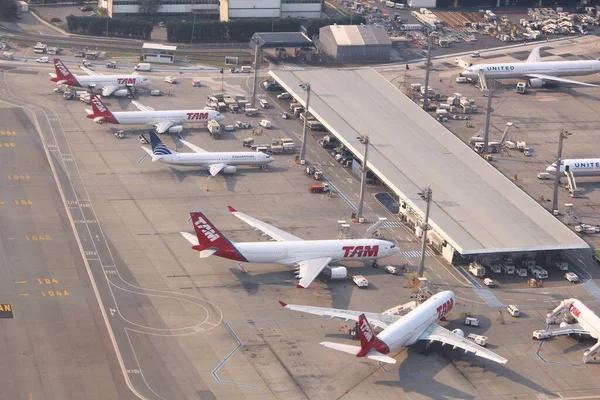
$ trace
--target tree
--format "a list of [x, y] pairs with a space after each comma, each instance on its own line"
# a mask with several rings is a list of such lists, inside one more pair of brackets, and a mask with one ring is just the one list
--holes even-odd
[[11, 0], [0, 0], [0, 19], [4, 19], [10, 21], [14, 21], [17, 17], [17, 5], [15, 1]]
[[154, 14], [158, 12], [162, 6], [161, 0], [140, 0], [139, 3], [139, 12], [143, 14]]

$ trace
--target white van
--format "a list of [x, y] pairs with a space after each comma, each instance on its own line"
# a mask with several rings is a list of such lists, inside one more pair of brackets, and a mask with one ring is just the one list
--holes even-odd
[[520, 316], [520, 312], [517, 306], [512, 304], [507, 306], [507, 311], [514, 317], [518, 317]]
[[268, 108], [269, 106], [269, 105], [266, 99], [261, 99], [260, 102], [260, 106], [263, 108]]
[[252, 67], [250, 66], [242, 66], [240, 69], [241, 72], [244, 73], [248, 73], [252, 72]]
[[137, 71], [151, 71], [152, 69], [151, 64], [149, 63], [139, 63], [133, 68]]

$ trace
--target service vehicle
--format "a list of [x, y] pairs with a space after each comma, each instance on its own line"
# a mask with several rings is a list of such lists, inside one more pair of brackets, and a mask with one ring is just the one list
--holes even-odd
[[517, 268], [516, 271], [517, 276], [522, 277], [527, 277], [528, 273], [527, 269], [525, 268]]
[[368, 280], [361, 275], [354, 275], [352, 278], [353, 282], [360, 288], [362, 289], [364, 288], [368, 288], [369, 282], [368, 284]]
[[252, 127], [250, 122], [235, 121], [235, 127], [239, 129], [248, 129]]
[[152, 67], [150, 63], [139, 63], [133, 68], [137, 71], [151, 71], [152, 69]]
[[485, 267], [484, 267], [477, 263], [470, 263], [468, 269], [471, 274], [476, 277], [482, 278], [485, 274], [486, 272]]
[[515, 273], [515, 269], [514, 262], [512, 259], [507, 259], [503, 265], [502, 268], [503, 272], [510, 275]]
[[245, 115], [248, 116], [254, 116], [258, 114], [258, 110], [254, 108], [245, 108]]
[[389, 265], [387, 266], [385, 266], [384, 269], [387, 273], [394, 275], [396, 275], [398, 272], [397, 267]]
[[177, 82], [176, 78], [172, 76], [168, 76], [164, 78], [164, 81], [171, 84], [176, 84]]
[[464, 324], [470, 326], [478, 327], [479, 325], [479, 320], [478, 318], [470, 317], [466, 317], [464, 321]]
[[502, 265], [500, 264], [495, 263], [490, 265], [490, 270], [491, 268], [492, 273], [498, 274], [502, 273]]
[[194, 78], [192, 81], [193, 88], [194, 87], [201, 87], [202, 85], [202, 83], [200, 79], [198, 78]]
[[269, 105], [267, 100], [265, 99], [261, 99], [259, 103], [262, 108], [269, 108]]
[[49, 58], [47, 57], [40, 57], [42, 58], [37, 58], [35, 61], [38, 63], [47, 63], [49, 62]]
[[512, 304], [507, 306], [507, 311], [514, 317], [518, 317], [520, 316], [520, 312], [517, 306]]
[[112, 69], [116, 69], [117, 67], [117, 65], [115, 61], [109, 61], [108, 63], [107, 61], [106, 67]]
[[467, 339], [471, 340], [476, 343], [476, 344], [481, 346], [484, 347], [486, 346], [488, 338], [487, 336], [478, 335], [473, 333], [472, 333], [467, 336]]
[[244, 73], [248, 73], [252, 72], [252, 67], [250, 66], [243, 66], [240, 68], [240, 72]]
[[327, 183], [323, 183], [319, 184], [309, 184], [309, 191], [312, 193], [326, 193], [330, 191], [329, 186]]
[[283, 100], [287, 100], [292, 98], [291, 94], [288, 93], [288, 92], [284, 92], [277, 95], [277, 99]]
[[565, 273], [565, 279], [569, 281], [569, 282], [576, 283], [580, 280], [579, 279], [578, 275], [572, 272], [569, 272]]
[[266, 119], [264, 119], [259, 122], [259, 125], [267, 129], [271, 129], [273, 126], [272, 122]]
[[233, 125], [224, 125], [223, 130], [226, 131], [235, 131], [235, 126]]
[[209, 120], [207, 124], [207, 127], [210, 134], [212, 138], [216, 139], [220, 138], [221, 126], [218, 121], [214, 120]]
[[161, 90], [157, 89], [154, 89], [150, 91], [150, 95], [153, 96], [161, 96], [162, 94]]
[[484, 284], [489, 287], [494, 287], [495, 285], [495, 284], [493, 280], [489, 278], [485, 278], [484, 280]]
[[569, 266], [567, 262], [562, 260], [558, 261], [555, 261], [555, 264], [558, 269], [562, 271], [567, 271], [569, 270]]

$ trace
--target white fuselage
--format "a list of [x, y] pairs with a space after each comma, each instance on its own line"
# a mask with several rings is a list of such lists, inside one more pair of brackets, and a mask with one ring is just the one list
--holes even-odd
[[402, 347], [409, 346], [417, 342], [419, 338], [428, 327], [450, 311], [454, 303], [455, 294], [451, 291], [444, 291], [435, 295], [379, 333], [377, 337], [387, 345], [391, 352], [392, 352]]
[[[589, 159], [567, 159], [561, 160], [560, 173], [563, 174], [566, 170], [567, 167], [574, 174], [572, 175], [577, 177], [594, 176], [600, 176], [600, 158], [591, 158]], [[556, 163], [554, 163], [546, 168], [546, 172], [554, 175], [556, 172]]]
[[163, 155], [153, 156], [153, 160], [168, 164], [182, 166], [208, 166], [216, 164], [225, 164], [233, 166], [240, 165], [265, 165], [275, 160], [272, 156], [261, 152], [206, 152], [204, 153], [176, 153]]
[[577, 321], [581, 327], [590, 332], [590, 336], [596, 339], [600, 340], [600, 317], [591, 310], [580, 301], [574, 298], [573, 301], [569, 308], [569, 311], [571, 314]]
[[92, 87], [98, 89], [106, 87], [114, 87], [114, 86], [122, 88], [129, 87], [142, 87], [150, 84], [150, 79], [141, 75], [93, 75], [89, 76], [85, 75], [74, 76], [77, 81], [83, 88]]
[[173, 125], [180, 125], [184, 123], [204, 123], [211, 119], [219, 121], [225, 119], [219, 112], [211, 110], [158, 110], [156, 111], [134, 111], [114, 112], [112, 113], [118, 124], [127, 125], [156, 125], [160, 123], [170, 123]]
[[482, 70], [487, 78], [495, 79], [510, 78], [522, 78], [537, 74], [559, 77], [560, 76], [576, 76], [593, 74], [600, 72], [600, 61], [596, 60], [581, 60], [577, 61], [558, 61], [536, 62], [508, 63], [486, 64], [474, 65], [463, 71], [460, 75], [472, 79], [477, 80], [479, 70]]
[[293, 265], [300, 261], [327, 257], [331, 257], [333, 261], [357, 261], [372, 260], [390, 256], [398, 253], [398, 249], [392, 242], [374, 239], [349, 239], [347, 240], [317, 240], [295, 241], [265, 242], [251, 242], [235, 243], [235, 246], [248, 262], [259, 263], [277, 263], [287, 265]]

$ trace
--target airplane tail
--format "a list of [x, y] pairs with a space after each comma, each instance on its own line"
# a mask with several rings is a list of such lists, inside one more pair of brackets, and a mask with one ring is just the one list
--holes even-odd
[[191, 247], [200, 252], [200, 258], [206, 258], [214, 254], [221, 257], [238, 261], [247, 262], [246, 258], [239, 251], [232, 242], [227, 239], [209, 220], [202, 212], [191, 212], [190, 214], [194, 227], [198, 243]]
[[160, 156], [166, 155], [173, 154], [162, 141], [155, 132], [154, 130], [149, 130], [150, 141], [152, 149], [152, 161], [156, 161], [162, 157]]
[[103, 103], [97, 95], [91, 94], [90, 99], [90, 103], [92, 107], [92, 113], [88, 114], [86, 117], [95, 121], [95, 122], [102, 123], [108, 122], [117, 124], [119, 123], [112, 113]]
[[366, 357], [377, 361], [395, 364], [396, 360], [394, 358], [384, 355], [389, 353], [389, 347], [377, 337], [367, 320], [365, 314], [359, 315], [358, 330], [361, 345], [360, 347], [330, 342], [322, 342], [320, 344], [326, 347], [352, 354], [358, 357]]
[[77, 82], [75, 77], [66, 66], [60, 59], [53, 59], [56, 74], [51, 74], [51, 81], [62, 84], [67, 84], [73, 86], [79, 86], [78, 82]]

